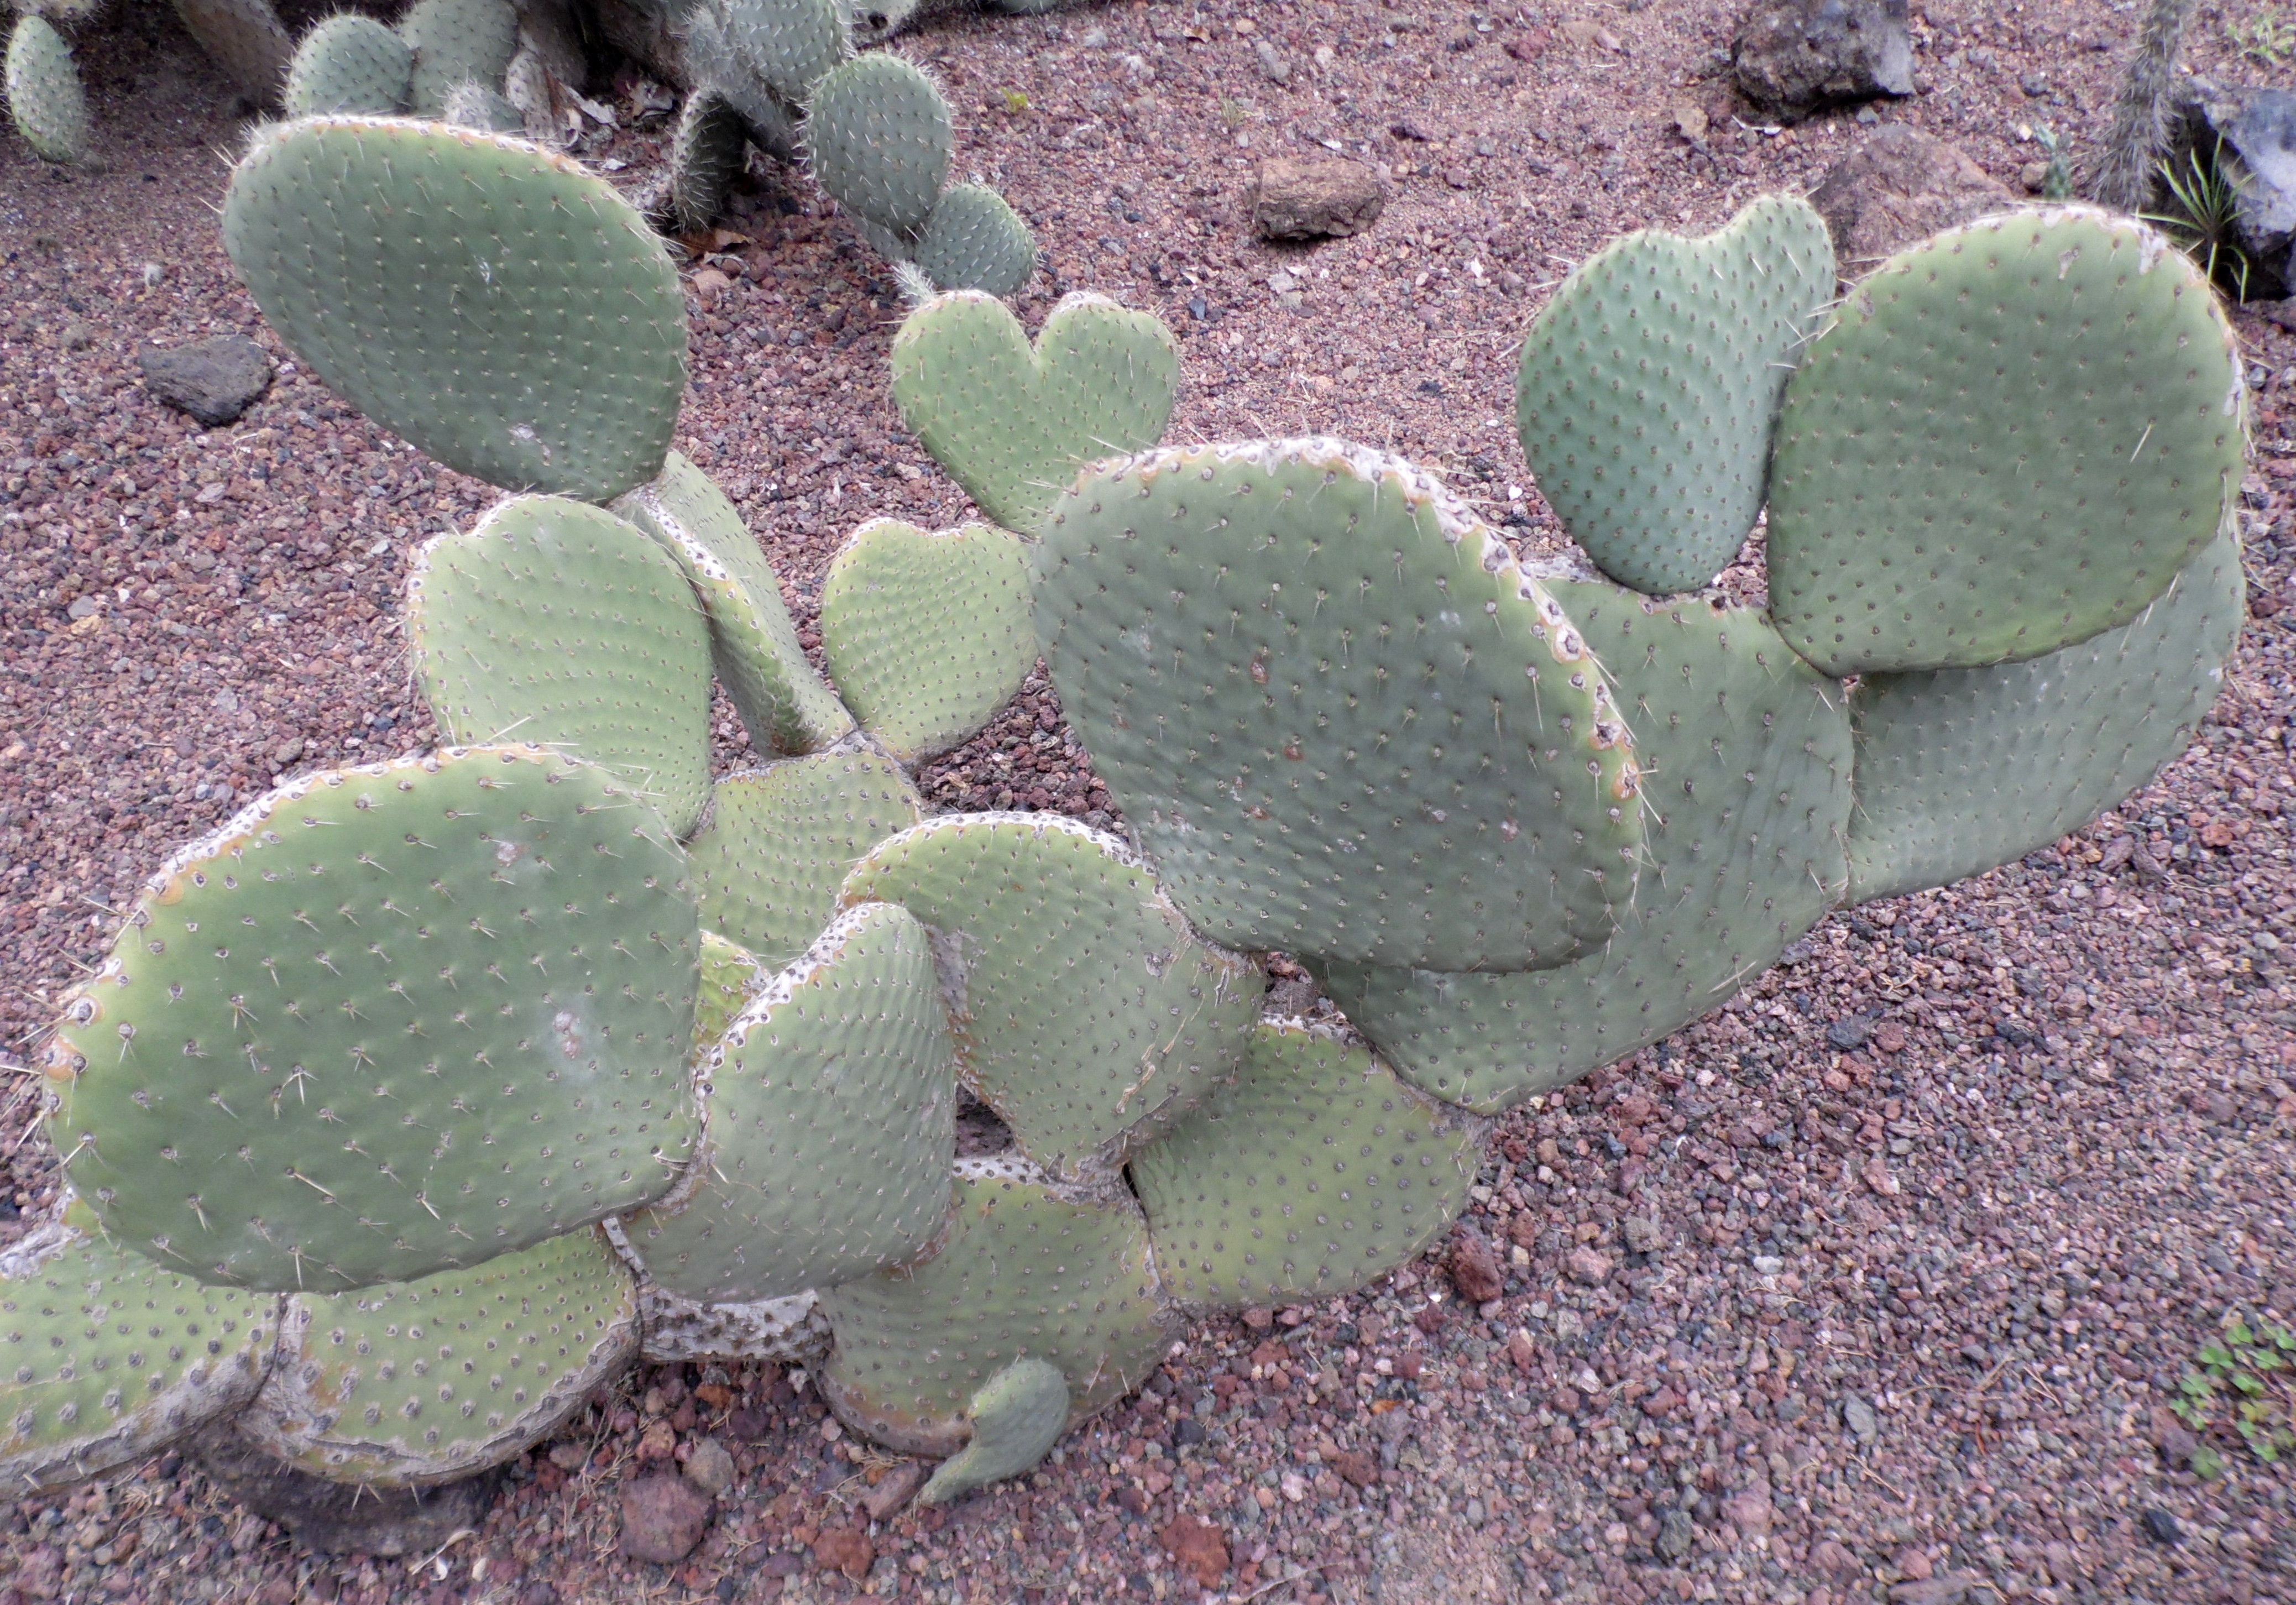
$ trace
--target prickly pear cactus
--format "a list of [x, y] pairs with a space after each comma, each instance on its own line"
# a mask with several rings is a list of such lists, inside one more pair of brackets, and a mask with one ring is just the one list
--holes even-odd
[[14, 126], [37, 155], [59, 164], [78, 164], [86, 158], [89, 136], [86, 105], [77, 66], [62, 37], [44, 16], [29, 12], [19, 17], [11, 37], [4, 69], [6, 95]]
[[970, 1491], [1031, 1470], [1045, 1457], [1065, 1429], [1070, 1408], [1070, 1387], [1058, 1367], [1043, 1359], [1024, 1358], [1006, 1366], [974, 1394], [968, 1413], [972, 1433], [964, 1448], [942, 1463], [919, 1493], [920, 1501], [929, 1504], [954, 1501]]
[[721, 212], [727, 191], [742, 168], [747, 136], [746, 124], [733, 103], [723, 94], [704, 87], [688, 97], [672, 141], [670, 205], [675, 224], [681, 233], [704, 228]]
[[414, 53], [408, 98], [413, 110], [421, 116], [442, 114], [455, 88], [466, 82], [499, 86], [519, 45], [518, 12], [506, 0], [417, 0], [398, 23], [398, 32]]
[[296, 45], [269, 0], [171, 0], [186, 30], [225, 73], [245, 99], [252, 105], [264, 108], [277, 103]]
[[976, 182], [953, 185], [941, 195], [909, 253], [916, 266], [941, 291], [972, 289], [997, 298], [1012, 297], [1026, 284], [1037, 265], [1037, 242], [1028, 225], [996, 191]]
[[879, 53], [856, 57], [817, 81], [807, 109], [805, 143], [815, 180], [843, 206], [889, 230], [906, 232], [925, 225], [941, 192], [953, 151], [954, 132], [950, 111], [939, 90], [920, 68], [898, 57]]
[[450, 90], [439, 119], [448, 124], [495, 133], [519, 134], [524, 131], [525, 117], [505, 95], [475, 80], [467, 80]]
[[291, 61], [283, 94], [284, 111], [291, 118], [348, 114], [393, 115], [407, 106], [415, 51], [397, 31], [359, 12], [342, 12], [322, 20], [303, 37]]
[[819, 81], [852, 56], [849, 26], [837, 0], [727, 0], [725, 9], [727, 38], [748, 59], [767, 87], [786, 102], [803, 106], [811, 97]]

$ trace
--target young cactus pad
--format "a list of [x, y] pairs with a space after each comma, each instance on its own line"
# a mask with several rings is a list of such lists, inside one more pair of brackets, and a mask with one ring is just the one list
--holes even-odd
[[611, 185], [570, 161], [511, 137], [437, 125], [321, 117], [262, 130], [234, 173], [224, 207], [224, 240], [232, 260], [270, 324], [326, 382], [369, 416], [449, 466], [499, 486], [604, 501], [653, 476], [662, 464], [685, 383], [683, 291], [660, 242]]
[[1045, 512], [1083, 463], [1151, 447], [1161, 438], [1175, 403], [1180, 377], [1177, 342], [1152, 314], [1127, 309], [1100, 296], [1079, 292], [1065, 297], [1048, 315], [1033, 348], [1016, 315], [990, 294], [958, 291], [933, 300], [910, 315], [892, 341], [893, 394], [904, 421], [991, 520], [1022, 534], [1033, 534]]
[[1095, 1413], [1136, 1388], [1158, 1362], [1168, 1336], [1151, 1263], [1147, 1229], [1128, 1194], [1112, 1200], [1065, 1195], [1022, 1161], [995, 1158], [956, 1160], [956, 1200], [947, 1240], [932, 1257], [909, 1269], [890, 1271], [824, 1292], [822, 1303], [836, 1335], [836, 1346], [821, 1374], [825, 1399], [845, 1423], [903, 1453], [947, 1455], [961, 1450], [970, 1436], [969, 1413], [975, 1392], [1013, 1362], [1035, 1357], [1058, 1367], [1069, 1385], [1071, 1423]]
[[1172, 1296], [1190, 1302], [1234, 1306], [1333, 1296], [1360, 1288], [1412, 1259], [1457, 1217], [1475, 1175], [1485, 1126], [1407, 1087], [1370, 1052], [1326, 1029], [1295, 1019], [1260, 1022], [1239, 1075], [1166, 1137], [1135, 1155], [1131, 1174], [1148, 1218], [1158, 1262]]
[[652, 802], [676, 837], [691, 833], [710, 796], [709, 629], [679, 565], [648, 535], [602, 509], [561, 497], [522, 496], [500, 504], [470, 531], [436, 536], [421, 548], [409, 569], [406, 627], [414, 668], [446, 739], [471, 745], [504, 739], [557, 746], [612, 770]]
[[275, 790], [162, 867], [97, 971], [70, 999], [45, 1062], [58, 1103], [49, 1126], [76, 1187], [119, 1240], [206, 1281], [267, 1289], [336, 1291], [476, 1264], [660, 1196], [697, 1135], [687, 1074], [699, 928], [682, 854], [654, 813], [602, 770], [533, 747], [457, 750], [313, 776]]
[[974, 1395], [968, 1412], [973, 1434], [964, 1448], [939, 1466], [918, 1496], [927, 1505], [952, 1501], [972, 1490], [1032, 1470], [1051, 1449], [1065, 1428], [1070, 1408], [1067, 1380], [1057, 1367], [1044, 1360], [1029, 1357], [1004, 1367]]
[[821, 594], [820, 619], [826, 664], [842, 696], [864, 727], [905, 764], [946, 750], [973, 734], [1018, 692], [1038, 656], [1029, 600], [1028, 559], [1018, 538], [1005, 530], [978, 524], [933, 533], [900, 520], [879, 518], [860, 528], [833, 560]]
[[1736, 554], [1763, 506], [1774, 430], [1787, 378], [1834, 291], [1834, 257], [1824, 221], [1800, 198], [1760, 196], [1720, 230], [1698, 240], [1644, 230], [1618, 239], [1571, 273], [1524, 340], [1517, 379], [1517, 427], [1527, 462], [1565, 528], [1607, 575], [1648, 594], [1677, 593], [1706, 585]]
[[2038, 659], [1992, 667], [1866, 676], [1851, 702], [1857, 729], [1856, 805], [1849, 816], [1850, 901], [1860, 901], [1952, 882], [2054, 842], [2150, 781], [2161, 766], [2183, 752], [2218, 693], [2247, 607], [2237, 539], [2227, 530], [2173, 580], [2168, 592], [2128, 625]]
[[999, 298], [1016, 295], [1035, 270], [1038, 245], [1029, 225], [996, 191], [981, 184], [969, 183], [950, 186], [942, 195], [915, 242], [912, 254], [915, 265], [940, 291], [972, 289]]
[[500, 1463], [550, 1434], [628, 1364], [640, 1345], [636, 1282], [601, 1232], [594, 1228], [554, 1237], [525, 1250], [411, 1282], [393, 1282], [334, 1295], [299, 1294], [289, 1299], [275, 1365], [259, 1393], [234, 1423], [240, 1435], [299, 1470], [332, 1479], [379, 1486], [430, 1486]]
[[808, 106], [804, 135], [814, 176], [824, 190], [849, 209], [888, 229], [906, 233], [924, 225], [943, 189], [955, 138], [950, 111], [939, 90], [920, 68], [897, 56], [873, 53], [849, 61], [818, 80]]
[[853, 731], [852, 717], [810, 666], [783, 599], [778, 577], [730, 500], [684, 454], [671, 452], [659, 477], [616, 502], [613, 511], [654, 536], [681, 565], [709, 618], [712, 663], [755, 744], [782, 752], [807, 752], [831, 744]]
[[1645, 855], [1632, 908], [1622, 913], [1617, 935], [1593, 953], [1554, 969], [1516, 974], [1459, 973], [1313, 962], [1330, 996], [1408, 1080], [1442, 1098], [1490, 1114], [1564, 1085], [1705, 1015], [1814, 924], [1842, 894], [1851, 790], [1851, 743], [1844, 689], [1797, 659], [1759, 612], [1705, 596], [1652, 601], [1599, 581], [1553, 581], [1554, 594], [1612, 676], [1646, 770]]
[[1053, 814], [941, 815], [879, 845], [852, 870], [843, 893], [849, 905], [882, 897], [904, 905], [932, 929], [967, 1085], [1007, 1122], [1021, 1151], [1049, 1172], [1066, 1178], [1109, 1167], [1234, 1070], [1265, 985], [1258, 967], [1196, 938], [1144, 864], [1116, 839]]
[[362, 13], [348, 11], [321, 20], [302, 37], [291, 65], [284, 92], [284, 111], [291, 118], [348, 114], [393, 115], [406, 107], [414, 61], [414, 51], [397, 31]]
[[18, 19], [11, 37], [4, 69], [5, 89], [11, 114], [18, 131], [37, 156], [59, 164], [78, 164], [86, 157], [90, 124], [82, 85], [71, 52], [60, 32], [43, 16], [28, 12]]
[[11, 1249], [0, 1288], [0, 1478], [15, 1494], [41, 1492], [102, 1474], [154, 1454], [206, 1421], [236, 1410], [255, 1394], [271, 1361], [280, 1302], [276, 1296], [211, 1286], [152, 1263], [80, 1222], [84, 1206]]
[[2132, 620], [2214, 536], [2243, 470], [2242, 373], [2233, 335], [2206, 277], [2147, 225], [2084, 208], [2017, 212], [1952, 230], [1894, 256], [1853, 289], [1789, 383], [1774, 466], [1767, 556], [1773, 619], [1797, 652], [1833, 675], [1973, 667], [2037, 657]]
[[1227, 946], [1431, 968], [1516, 970], [1559, 962], [1607, 939], [1633, 890], [1644, 824], [1631, 741], [1600, 665], [1555, 598], [1517, 568], [1497, 536], [1411, 464], [1346, 442], [1313, 439], [1158, 451], [1089, 470], [1055, 506], [1043, 530], [1036, 598], [1039, 637], [1063, 706], [1173, 897], [1197, 928]]
[[848, 1282], [917, 1257], [939, 1234], [948, 1216], [955, 1152], [955, 1060], [927, 932], [905, 908], [874, 903], [835, 919], [803, 959], [773, 980], [730, 1027], [712, 1060], [696, 1191], [623, 1220], [625, 1237], [652, 1278], [676, 1293], [709, 1303], [751, 1302]]
[[901, 766], [876, 750], [859, 744], [732, 774], [717, 784], [709, 820], [688, 844], [705, 925], [735, 938], [775, 970], [797, 960], [835, 915], [844, 877], [877, 843], [916, 823], [923, 813], [921, 799]]
[[398, 23], [398, 31], [414, 51], [414, 61], [409, 90], [410, 105], [418, 115], [435, 116], [443, 111], [454, 89], [467, 81], [499, 86], [519, 45], [519, 18], [509, 0], [417, 0]]

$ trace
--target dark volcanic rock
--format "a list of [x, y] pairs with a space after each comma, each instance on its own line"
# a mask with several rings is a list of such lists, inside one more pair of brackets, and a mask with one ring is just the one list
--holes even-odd
[[162, 401], [187, 412], [201, 423], [211, 427], [234, 421], [271, 386], [274, 366], [263, 348], [243, 335], [233, 333], [172, 348], [145, 348], [136, 356], [147, 388]]
[[1907, 0], [1756, 0], [1742, 20], [1733, 45], [1733, 61], [1740, 88], [1759, 105], [1783, 115], [1800, 116], [1832, 103], [1910, 94], [1914, 90], [1912, 46], [1907, 29]]

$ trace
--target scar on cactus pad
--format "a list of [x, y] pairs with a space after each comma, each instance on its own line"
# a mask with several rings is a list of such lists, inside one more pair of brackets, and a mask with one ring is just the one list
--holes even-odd
[[[472, 528], [440, 538], [409, 606], [414, 667], [459, 748], [292, 781], [163, 865], [46, 1045], [53, 1136], [81, 1204], [0, 1266], [0, 1339], [27, 1357], [0, 1372], [1, 1470], [43, 1486], [106, 1470], [214, 1421], [320, 1475], [424, 1484], [510, 1456], [631, 1355], [801, 1357], [847, 1426], [900, 1452], [947, 1456], [935, 1496], [1025, 1470], [1063, 1430], [1135, 1388], [1207, 1309], [1371, 1285], [1450, 1227], [1497, 1113], [1696, 1017], [1841, 902], [1985, 869], [2139, 786], [2204, 707], [2237, 624], [2241, 581], [2226, 488], [2242, 442], [2206, 294], [2151, 235], [2078, 210], [2022, 214], [1893, 258], [1853, 294], [1784, 384], [1775, 457], [1719, 471], [1677, 551], [1636, 548], [1668, 575], [1704, 564], [1691, 540], [1742, 517], [1746, 483], [1770, 485], [1772, 596], [1800, 599], [1767, 615], [1706, 592], [1652, 598], [1567, 562], [1525, 564], [1423, 470], [1342, 440], [1159, 446], [1178, 361], [1160, 325], [1104, 303], [1070, 303], [1031, 346], [1006, 310], [959, 296], [922, 307], [895, 343], [898, 403], [1001, 530], [964, 550], [899, 528], [855, 544], [819, 628], [852, 710], [800, 651], [771, 567], [724, 493], [668, 447], [685, 335], [674, 275], [627, 209], [572, 165], [496, 135], [339, 117], [266, 134], [233, 182], [231, 246], [276, 329], [347, 394], [516, 493]], [[2038, 419], [2030, 382], [1939, 346], [1956, 427], [2013, 455], [2030, 430], [2157, 426], [2139, 460], [2045, 526], [2011, 525], [1996, 457], [1931, 466], [1942, 536], [1855, 502], [1848, 381], [1888, 317], [1922, 319], [1930, 281], [2074, 332], [2030, 350], [2063, 415]], [[927, 814], [909, 766], [992, 716], [1028, 635], [1136, 841], [1046, 815]], [[440, 316], [375, 275], [324, 220], [429, 214], [416, 175], [467, 184], [598, 271]], [[391, 1348], [422, 1312], [519, 1348], [438, 1415], [405, 1378], [335, 1373], [336, 1341]], [[2090, 385], [2077, 312], [2099, 293], [2164, 342], [2139, 393]], [[1319, 974], [1345, 1018], [1259, 1020], [1260, 951], [1279, 947]], [[458, 205], [395, 265], [450, 274], [494, 249], [496, 217]], [[706, 757], [713, 676], [775, 763], [713, 781]], [[955, 1158], [959, 1093], [1003, 1115], [1012, 1147]], [[222, 1326], [209, 1364], [153, 1357], [191, 1323]], [[1710, 404], [1701, 369], [1674, 371], [1651, 416]], [[633, 360], [610, 396], [587, 362], [609, 347]], [[2138, 564], [2104, 562], [2135, 525], [2153, 531]], [[1803, 651], [1854, 655], [1856, 693]]]

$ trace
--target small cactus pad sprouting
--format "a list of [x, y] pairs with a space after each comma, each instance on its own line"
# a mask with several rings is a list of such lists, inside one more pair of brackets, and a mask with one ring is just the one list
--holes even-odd
[[2237, 538], [2227, 529], [2173, 581], [2169, 591], [2129, 624], [2038, 659], [1993, 667], [1866, 676], [1851, 701], [1856, 731], [1855, 803], [1849, 820], [1850, 902], [1954, 882], [2054, 842], [2148, 782], [2161, 766], [2184, 752], [2218, 694], [2247, 608]]
[[726, 35], [766, 86], [787, 103], [802, 106], [809, 100], [818, 81], [852, 55], [848, 23], [839, 0], [726, 0], [725, 12]]
[[289, 1298], [275, 1364], [259, 1393], [235, 1423], [241, 1435], [299, 1470], [332, 1480], [389, 1486], [434, 1485], [501, 1462], [549, 1435], [636, 1356], [640, 1339], [636, 1279], [595, 1228], [564, 1234], [476, 1267], [328, 1296], [300, 1294]]
[[398, 120], [319, 118], [265, 128], [234, 172], [225, 205], [224, 240], [231, 258], [271, 326], [332, 387], [368, 416], [449, 466], [496, 485], [606, 501], [660, 470], [685, 389], [686, 336], [681, 286], [660, 242], [611, 186], [572, 162], [511, 136]]
[[709, 1303], [749, 1303], [851, 1281], [914, 1258], [934, 1241], [948, 1216], [955, 1144], [955, 1059], [927, 932], [905, 908], [875, 903], [840, 914], [800, 962], [775, 979], [731, 1025], [712, 1060], [696, 1190], [622, 1220], [627, 1241], [652, 1277], [674, 1293]]
[[93, 1477], [153, 1454], [201, 1423], [236, 1410], [256, 1393], [271, 1361], [281, 1300], [275, 1295], [209, 1286], [145, 1259], [84, 1224], [55, 1221], [9, 1249], [0, 1285], [0, 1480], [14, 1495], [39, 1492]]
[[1652, 601], [1597, 581], [1554, 583], [1554, 592], [1611, 676], [1644, 765], [1645, 854], [1633, 908], [1621, 912], [1619, 932], [1599, 950], [1549, 970], [1499, 975], [1318, 963], [1324, 989], [1406, 1078], [1442, 1098], [1489, 1115], [1581, 1077], [1710, 1012], [1821, 918], [1843, 890], [1851, 776], [1849, 723], [1842, 687], [1803, 664], [1758, 611], [1694, 595]]
[[937, 1469], [917, 1497], [925, 1504], [947, 1503], [975, 1489], [1029, 1471], [1041, 1462], [1066, 1427], [1070, 1407], [1070, 1389], [1059, 1368], [1044, 1360], [1028, 1357], [1005, 1367], [974, 1394], [968, 1413], [973, 1431], [965, 1447]]
[[1518, 433], [1530, 469], [1566, 529], [1611, 578], [1646, 593], [1669, 594], [1703, 587], [1734, 557], [1761, 510], [1776, 421], [1787, 377], [1834, 291], [1834, 257], [1824, 220], [1800, 197], [1766, 195], [1752, 201], [1718, 232], [1695, 240], [1648, 229], [1616, 240], [1570, 274], [1524, 340], [1516, 383]]
[[207, 1281], [263, 1288], [332, 1292], [479, 1263], [660, 1197], [691, 1149], [698, 1128], [686, 1069], [698, 962], [698, 923], [683, 855], [653, 813], [603, 770], [534, 747], [455, 750], [309, 777], [275, 790], [161, 867], [96, 973], [71, 996], [46, 1061], [57, 1104], [49, 1124], [76, 1186], [119, 1239]]
[[746, 123], [728, 98], [713, 89], [703, 86], [689, 94], [672, 140], [669, 161], [671, 219], [681, 234], [704, 228], [719, 216], [733, 181], [740, 175], [748, 148]]
[[885, 228], [904, 233], [923, 227], [939, 200], [951, 159], [954, 139], [952, 116], [942, 93], [921, 69], [902, 58], [877, 52], [850, 59], [817, 80], [807, 106], [805, 140], [814, 177], [840, 204]]
[[12, 119], [27, 144], [42, 159], [61, 164], [78, 164], [87, 157], [89, 120], [82, 82], [70, 48], [58, 30], [44, 16], [28, 11], [18, 19], [11, 37], [4, 66], [4, 86]]
[[1334, 1296], [1365, 1286], [1420, 1254], [1464, 1208], [1487, 1126], [1410, 1088], [1370, 1051], [1300, 1020], [1261, 1021], [1238, 1077], [1162, 1139], [1135, 1154], [1130, 1174], [1150, 1223], [1157, 1262], [1171, 1297], [1192, 1303], [1242, 1306]]
[[1023, 1160], [992, 1157], [955, 1161], [956, 1201], [946, 1242], [923, 1263], [824, 1291], [823, 1303], [836, 1344], [821, 1374], [825, 1398], [845, 1423], [903, 1453], [950, 1455], [966, 1445], [973, 1396], [1008, 1364], [1037, 1358], [1059, 1368], [1070, 1388], [1071, 1424], [1136, 1388], [1161, 1357], [1168, 1335], [1151, 1263], [1147, 1227], [1128, 1194], [1108, 1200], [1065, 1195]]
[[1037, 265], [1037, 243], [1031, 229], [998, 192], [984, 184], [967, 183], [951, 186], [940, 198], [914, 245], [914, 261], [940, 291], [973, 290], [999, 298], [1013, 296], [1026, 284]]
[[905, 422], [991, 520], [1021, 534], [1034, 534], [1045, 512], [1084, 463], [1152, 447], [1160, 438], [1177, 398], [1180, 373], [1177, 346], [1169, 331], [1151, 313], [1129, 310], [1099, 295], [1079, 292], [1065, 297], [1047, 317], [1033, 348], [1015, 314], [989, 293], [958, 291], [934, 299], [908, 315], [892, 343], [893, 395]]
[[810, 665], [783, 602], [777, 576], [732, 503], [699, 467], [673, 451], [658, 479], [617, 501], [614, 511], [652, 535], [679, 561], [709, 618], [712, 661], [752, 741], [760, 747], [783, 752], [811, 752], [851, 733], [853, 718]]
[[865, 730], [906, 764], [944, 751], [973, 734], [1018, 692], [1038, 656], [1029, 597], [1028, 558], [1018, 537], [998, 528], [976, 524], [932, 533], [904, 521], [879, 518], [861, 526], [833, 561], [821, 593], [820, 620], [825, 662], [840, 694]]
[[1800, 654], [1833, 675], [1975, 667], [2037, 657], [2132, 620], [2213, 536], [2243, 470], [2242, 375], [2234, 336], [2206, 277], [2148, 225], [2081, 207], [2011, 213], [1948, 232], [1892, 257], [1853, 289], [1789, 382], [1775, 459], [1767, 547], [1769, 600], [1776, 626]]
[[417, 0], [398, 22], [398, 31], [414, 53], [408, 102], [418, 115], [429, 117], [442, 113], [454, 89], [468, 81], [498, 87], [519, 45], [519, 18], [509, 0]]
[[774, 970], [797, 961], [838, 911], [840, 887], [854, 864], [879, 842], [918, 823], [922, 802], [901, 766], [878, 751], [860, 746], [791, 759], [731, 775], [718, 783], [709, 820], [688, 845], [705, 923], [740, 942]]
[[397, 31], [362, 13], [346, 11], [321, 20], [302, 37], [291, 65], [283, 97], [285, 112], [291, 118], [347, 114], [393, 115], [406, 107], [414, 59], [414, 50]]
[[734, 1020], [773, 978], [775, 971], [761, 964], [755, 954], [716, 931], [701, 930], [693, 1036], [695, 1062], [705, 1064], [709, 1054]]
[[932, 930], [966, 1085], [1008, 1124], [1021, 1151], [1053, 1175], [1067, 1178], [1120, 1163], [1123, 1153], [1201, 1101], [1212, 1085], [1234, 1073], [1256, 1016], [1265, 979], [1254, 964], [1198, 939], [1139, 859], [1116, 839], [1053, 814], [940, 815], [879, 845], [854, 868], [844, 887], [848, 905], [880, 898], [903, 904]]
[[1559, 602], [1515, 565], [1499, 537], [1411, 464], [1343, 441], [1311, 439], [1163, 450], [1092, 469], [1054, 506], [1037, 554], [1037, 633], [1064, 709], [1175, 900], [1198, 929], [1230, 947], [1447, 969], [1519, 970], [1562, 962], [1607, 939], [1633, 888], [1644, 823], [1630, 739], [1601, 667]]
[[446, 739], [468, 745], [506, 740], [555, 746], [611, 770], [652, 800], [676, 837], [690, 833], [710, 798], [709, 626], [678, 564], [647, 534], [600, 508], [561, 497], [524, 496], [499, 504], [471, 531], [436, 536], [418, 551], [408, 575], [406, 631], [415, 673]]

